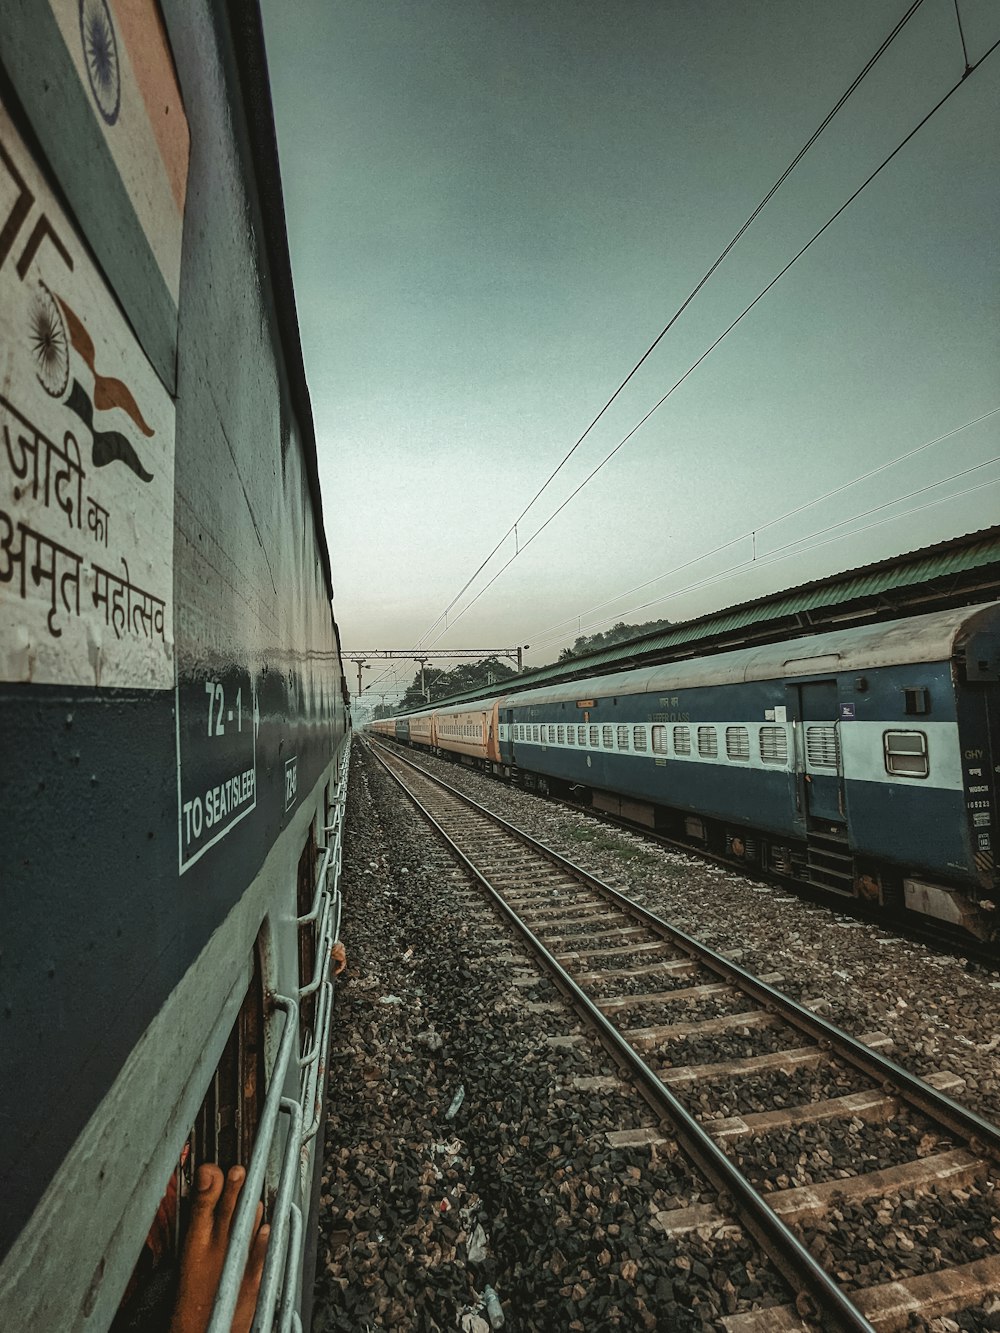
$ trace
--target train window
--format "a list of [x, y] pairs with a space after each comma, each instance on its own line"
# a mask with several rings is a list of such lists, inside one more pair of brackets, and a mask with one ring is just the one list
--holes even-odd
[[565, 727], [563, 724], [559, 724], [557, 728], [557, 744], [565, 744]]
[[759, 749], [762, 762], [767, 763], [786, 764], [788, 755], [787, 740], [787, 734], [783, 726], [761, 726], [759, 734]]
[[598, 726], [590, 726], [589, 731], [589, 744], [591, 748], [598, 748], [600, 744], [600, 732]]
[[537, 742], [540, 740], [540, 727], [537, 725], [533, 725], [533, 740]]
[[737, 761], [748, 761], [750, 756], [748, 729], [744, 726], [727, 726], [726, 731], [726, 752], [729, 759]]
[[698, 752], [700, 757], [715, 758], [718, 754], [718, 741], [715, 726], [698, 726], [697, 732]]
[[605, 725], [602, 729], [602, 744], [604, 748], [613, 749], [613, 727], [609, 725]]
[[570, 745], [575, 745], [576, 741], [576, 727], [571, 725], [567, 729], [567, 743]]
[[839, 739], [836, 724], [811, 725], [806, 727], [806, 747], [808, 764], [812, 767], [824, 767], [839, 769]]
[[582, 725], [578, 725], [578, 744], [581, 746], [586, 746], [587, 742], [587, 728]]
[[633, 747], [638, 753], [647, 750], [647, 738], [644, 726], [635, 726], [633, 729]]
[[886, 731], [884, 735], [884, 744], [885, 766], [888, 773], [916, 778], [926, 778], [929, 772], [929, 759], [926, 734], [921, 732]]
[[673, 730], [673, 742], [675, 755], [691, 755], [691, 746], [690, 731], [687, 726], [675, 726]]
[[556, 726], [550, 724], [547, 729], [548, 731], [548, 741], [551, 745], [556, 743]]
[[620, 750], [628, 750], [628, 725], [619, 725], [617, 728], [617, 748]]
[[661, 754], [668, 754], [667, 728], [662, 725], [654, 725], [652, 728], [652, 748], [654, 753]]

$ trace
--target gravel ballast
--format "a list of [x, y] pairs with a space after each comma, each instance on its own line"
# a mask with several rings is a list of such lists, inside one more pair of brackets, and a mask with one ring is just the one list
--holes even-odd
[[[505, 925], [455, 870], [422, 820], [403, 808], [396, 789], [358, 745], [352, 764], [343, 879], [349, 969], [337, 992], [313, 1330], [451, 1330], [484, 1333], [492, 1326], [484, 1298], [494, 1290], [508, 1330], [718, 1329], [721, 1315], [786, 1300], [788, 1292], [736, 1226], [672, 1239], [655, 1225], [655, 1214], [715, 1199], [672, 1145], [611, 1148], [605, 1133], [653, 1123], [646, 1104], [616, 1078], [609, 1058], [579, 1030], [552, 987], [521, 954]], [[462, 1102], [447, 1119], [461, 1088]]]
[[[878, 1031], [894, 1041], [893, 1057], [920, 1076], [948, 1068], [967, 1081], [959, 1099], [992, 1121], [1000, 1121], [1000, 972], [895, 936], [890, 931], [796, 897], [782, 887], [766, 885], [681, 852], [659, 847], [636, 834], [497, 781], [462, 765], [403, 750], [445, 780], [674, 925], [721, 952], [739, 951], [741, 964], [754, 973], [781, 972], [781, 990], [857, 1036]], [[640, 979], [632, 990], [652, 989]]]
[[[789, 1293], [736, 1226], [667, 1237], [655, 1224], [655, 1214], [716, 1200], [671, 1144], [613, 1150], [605, 1132], [652, 1124], [651, 1112], [614, 1074], [606, 1054], [581, 1031], [493, 909], [486, 906], [370, 755], [356, 745], [347, 820], [344, 935], [351, 961], [335, 1014], [314, 1329], [457, 1329], [485, 1333], [503, 1318], [507, 1329], [721, 1329], [721, 1316], [789, 1300]], [[894, 1057], [920, 1074], [949, 1068], [970, 1081], [960, 1098], [990, 1118], [1000, 1118], [995, 1034], [1000, 1013], [1000, 978], [838, 915], [515, 789], [460, 766], [419, 755], [419, 762], [671, 922], [756, 971], [782, 973], [781, 988], [858, 1035], [879, 1029], [895, 1041]], [[841, 1094], [856, 1085], [854, 1073], [827, 1066], [690, 1085], [679, 1095], [702, 1118]], [[851, 1287], [914, 1264], [907, 1217], [885, 1221], [853, 1204], [832, 1232], [814, 1226], [816, 1243], [842, 1249]], [[819, 1131], [787, 1183], [830, 1180], [906, 1157], [910, 1132], [859, 1124]], [[728, 1032], [702, 1049], [696, 1037], [674, 1041], [650, 1058], [659, 1067], [742, 1056], [773, 1049], [770, 1028]], [[786, 1187], [775, 1139], [729, 1144], [764, 1190]], [[700, 1019], [729, 1006], [716, 1000], [629, 1012], [625, 1026]], [[697, 977], [639, 977], [607, 989], [613, 995], [702, 983]], [[849, 1250], [843, 1234], [855, 1217], [873, 1228], [866, 1256]], [[964, 1313], [956, 1328], [991, 1328], [992, 1311]], [[991, 1188], [973, 1210], [985, 1225], [997, 1209]], [[956, 1236], [940, 1263], [971, 1249]]]

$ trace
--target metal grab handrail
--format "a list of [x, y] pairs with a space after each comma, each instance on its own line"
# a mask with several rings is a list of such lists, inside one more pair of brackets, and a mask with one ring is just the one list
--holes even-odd
[[315, 992], [321, 984], [329, 963], [329, 951], [334, 941], [326, 943], [331, 912], [331, 897], [325, 890], [323, 896], [322, 913], [316, 935], [315, 953], [313, 963], [313, 976], [309, 982], [297, 989], [297, 997], [300, 1001]]
[[319, 910], [320, 902], [326, 886], [329, 866], [332, 855], [332, 848], [328, 846], [316, 848], [323, 853], [323, 858], [317, 875], [315, 891], [310, 910], [306, 915], [297, 917], [295, 922], [299, 926], [303, 926], [315, 920]]
[[293, 1202], [292, 1191], [297, 1183], [300, 1139], [304, 1112], [300, 1102], [289, 1098], [281, 1098], [280, 1110], [289, 1116], [289, 1124], [273, 1212], [274, 1219], [269, 1240], [251, 1333], [270, 1333], [274, 1320], [274, 1308], [279, 1288], [279, 1273], [284, 1271], [287, 1260], [286, 1246], [291, 1244], [289, 1233], [290, 1209]]
[[266, 1170], [283, 1098], [282, 1090], [298, 1031], [298, 1006], [296, 1000], [276, 994], [273, 998], [274, 1007], [285, 1011], [285, 1020], [266, 1095], [256, 1137], [235, 1211], [224, 1263], [208, 1327], [205, 1333], [231, 1333], [231, 1327], [247, 1257], [256, 1209], [260, 1199]]
[[[302, 1333], [301, 1319], [296, 1308], [304, 1240], [303, 1211], [294, 1197], [306, 1146], [319, 1130], [322, 1106], [322, 1090], [333, 1005], [333, 984], [329, 976], [332, 947], [339, 935], [342, 905], [339, 882], [342, 865], [343, 827], [350, 759], [350, 740], [348, 736], [340, 762], [331, 823], [323, 831], [334, 836], [320, 850], [323, 854], [309, 913], [295, 919], [297, 929], [315, 922], [317, 948], [313, 979], [293, 997], [272, 995], [272, 1007], [284, 1011], [285, 1017], [244, 1182], [235, 1209], [224, 1263], [206, 1333], [229, 1333], [247, 1260], [252, 1229], [281, 1112], [290, 1118], [272, 1216], [272, 1227], [252, 1329], [254, 1333], [269, 1333], [274, 1328], [276, 1302], [279, 1333]], [[299, 1099], [282, 1095], [298, 1031], [298, 1000], [323, 987], [310, 1054], [295, 1061], [300, 1070]], [[307, 1131], [302, 1128], [307, 1108], [311, 1117]]]
[[308, 1126], [302, 1130], [302, 1143], [303, 1147], [315, 1137], [319, 1130], [322, 1114], [324, 1077], [327, 1063], [327, 1053], [332, 1019], [334, 982], [328, 978], [324, 983], [320, 1017], [317, 1026], [316, 1054], [320, 1057], [314, 1067], [315, 1073], [310, 1070], [306, 1084], [308, 1089], [311, 1075], [312, 1087], [308, 1094], [302, 1098], [304, 1115], [310, 1106], [313, 1109], [308, 1111], [310, 1118]]
[[289, 1237], [279, 1317], [279, 1333], [287, 1333], [296, 1328], [301, 1332], [301, 1322], [297, 1308], [298, 1281], [301, 1270], [301, 1260], [304, 1238], [304, 1231], [302, 1211], [293, 1200], [289, 1207]]

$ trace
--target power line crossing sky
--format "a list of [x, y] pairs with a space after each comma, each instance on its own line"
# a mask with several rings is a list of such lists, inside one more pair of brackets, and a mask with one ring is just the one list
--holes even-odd
[[[531, 498], [910, 4], [839, 3], [605, 3], [321, 2], [287, 5], [263, 3], [303, 349], [314, 403], [338, 616], [346, 642], [408, 647], [426, 632]], [[578, 632], [575, 619], [553, 637], [552, 628], [605, 602], [608, 620], [624, 618], [650, 595], [612, 598], [783, 516], [758, 556], [786, 547], [794, 553], [714, 580], [743, 556], [737, 543], [652, 591], [695, 586], [636, 615], [677, 619], [989, 524], [1000, 511], [1000, 463], [995, 415], [797, 515], [789, 512], [1000, 406], [994, 233], [998, 210], [997, 56], [978, 69], [839, 220], [463, 617], [461, 612], [516, 549], [512, 535], [427, 642], [546, 642], [528, 662], [548, 661]], [[522, 544], [962, 75], [964, 60], [953, 0], [926, 0], [869, 76], [525, 518], [517, 536]], [[1000, 38], [1000, 15], [991, 0], [958, 2], [971, 63]], [[799, 544], [849, 517], [878, 509], [834, 540], [817, 535], [813, 552]], [[918, 500], [901, 498], [950, 477]]]

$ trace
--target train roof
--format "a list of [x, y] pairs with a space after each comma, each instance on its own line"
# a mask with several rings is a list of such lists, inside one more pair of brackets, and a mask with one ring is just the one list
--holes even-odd
[[[882, 624], [912, 614], [943, 610], [956, 605], [981, 605], [1000, 595], [1000, 529], [997, 525], [883, 560], [715, 611], [574, 658], [564, 659], [523, 673], [524, 688], [587, 678], [602, 672], [618, 671], [725, 651], [757, 643], [784, 641], [798, 636], [809, 637], [838, 626]], [[449, 706], [492, 697], [492, 689], [481, 687], [452, 696]]]
[[977, 628], [1000, 628], [1000, 603], [993, 602], [973, 607], [957, 607], [920, 616], [817, 633], [806, 637], [753, 646], [626, 671], [565, 681], [462, 703], [443, 704], [410, 716], [480, 712], [498, 699], [506, 698], [518, 706], [574, 701], [584, 696], [616, 696], [766, 680], [871, 670], [892, 665], [911, 665], [951, 660], [961, 640]]

